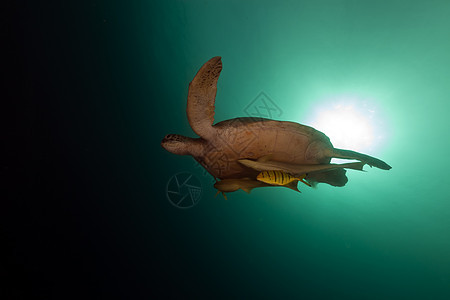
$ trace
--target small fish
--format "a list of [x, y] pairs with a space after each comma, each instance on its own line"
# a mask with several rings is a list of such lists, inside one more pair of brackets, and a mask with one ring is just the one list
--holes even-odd
[[278, 170], [270, 170], [268, 171], [264, 171], [258, 174], [257, 178], [256, 179], [262, 182], [273, 185], [277, 185], [284, 186], [294, 181], [300, 181], [307, 185], [311, 187], [311, 185], [307, 182], [303, 180], [306, 176], [306, 174], [304, 174], [298, 177], [296, 177], [288, 173]]
[[[220, 193], [227, 199], [226, 193], [237, 191], [239, 189], [241, 189], [248, 193], [250, 193], [254, 188], [265, 187], [278, 187], [275, 185], [271, 185], [254, 179], [248, 178], [243, 178], [239, 179], [224, 179], [216, 182], [214, 185], [215, 188], [218, 189], [216, 196]], [[288, 184], [279, 187], [285, 187], [301, 193], [297, 186], [297, 182], [292, 182]]]

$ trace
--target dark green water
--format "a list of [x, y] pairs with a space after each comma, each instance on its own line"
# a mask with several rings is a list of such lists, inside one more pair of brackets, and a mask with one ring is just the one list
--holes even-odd
[[[12, 135], [24, 145], [13, 156], [19, 160], [11, 169], [21, 186], [10, 199], [14, 213], [3, 219], [9, 250], [6, 277], [19, 286], [8, 289], [20, 297], [65, 299], [75, 295], [86, 298], [119, 297], [125, 299], [148, 299], [159, 294], [179, 298], [384, 299], [450, 299], [450, 204], [448, 188], [450, 111], [450, 3], [446, 1], [328, 1], [135, 1], [131, 2], [91, 1], [40, 6], [18, 3], [17, 18], [11, 18], [20, 57], [13, 65], [25, 75], [16, 78], [20, 99], [17, 115], [24, 118]], [[365, 167], [366, 172], [347, 171], [349, 183], [341, 189], [321, 184], [315, 190], [301, 185], [302, 195], [284, 188], [256, 189], [250, 195], [240, 191], [216, 198], [211, 178], [201, 170], [192, 158], [173, 155], [159, 145], [165, 134], [174, 133], [195, 137], [186, 118], [187, 86], [201, 65], [213, 56], [222, 56], [223, 70], [219, 80], [215, 122], [246, 115], [246, 109], [263, 91], [279, 109], [275, 118], [310, 125], [321, 124], [321, 111], [338, 117], [346, 106], [353, 114], [352, 121], [332, 134], [326, 132], [335, 146], [351, 148], [381, 158], [394, 167], [388, 171]], [[165, 193], [171, 176], [186, 171], [197, 177], [203, 190], [199, 203], [190, 209], [179, 209], [170, 204]], [[338, 133], [365, 128], [343, 137]]]

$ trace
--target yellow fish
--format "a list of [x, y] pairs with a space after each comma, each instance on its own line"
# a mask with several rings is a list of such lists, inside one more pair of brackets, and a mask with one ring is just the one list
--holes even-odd
[[307, 182], [303, 180], [306, 176], [306, 174], [304, 174], [298, 177], [296, 177], [288, 173], [283, 172], [278, 170], [274, 171], [275, 170], [270, 170], [268, 171], [264, 171], [258, 174], [256, 179], [260, 181], [268, 184], [275, 185], [284, 186], [294, 181], [300, 181], [307, 185], [311, 187], [311, 185]]

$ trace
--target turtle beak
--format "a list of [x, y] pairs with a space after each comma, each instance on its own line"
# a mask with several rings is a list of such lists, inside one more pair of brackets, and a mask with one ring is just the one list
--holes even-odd
[[161, 146], [164, 148], [166, 148], [167, 144], [171, 142], [172, 141], [173, 141], [172, 137], [171, 136], [173, 135], [168, 134], [170, 135], [167, 135], [163, 138], [161, 142]]
[[189, 154], [187, 150], [186, 149], [186, 145], [183, 140], [183, 137], [180, 136], [175, 134], [168, 134], [163, 138], [161, 142], [161, 146], [166, 150], [172, 153], [179, 155], [184, 155]]

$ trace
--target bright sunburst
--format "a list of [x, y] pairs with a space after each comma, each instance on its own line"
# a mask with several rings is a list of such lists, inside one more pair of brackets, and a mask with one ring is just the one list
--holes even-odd
[[366, 101], [359, 101], [354, 99], [340, 98], [340, 99], [326, 102], [321, 104], [311, 116], [310, 125], [326, 134], [330, 138], [335, 148], [349, 149], [360, 152], [373, 153], [375, 148], [379, 147], [383, 137], [381, 126], [382, 122], [378, 119], [375, 108], [370, 106]]

